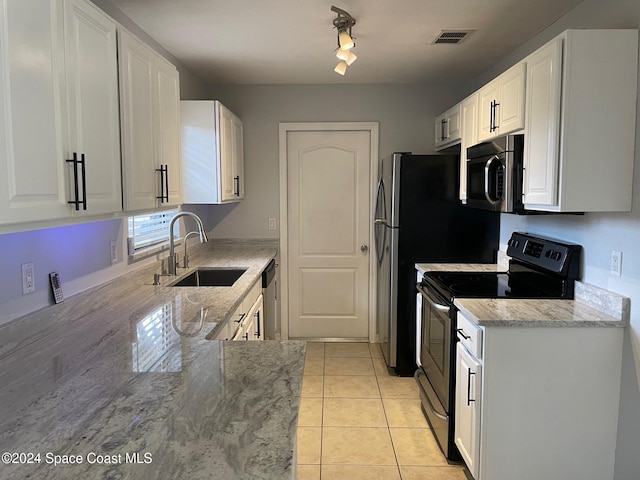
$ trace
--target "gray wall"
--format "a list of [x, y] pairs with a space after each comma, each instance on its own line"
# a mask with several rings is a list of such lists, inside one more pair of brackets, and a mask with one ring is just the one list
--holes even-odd
[[211, 89], [211, 98], [219, 99], [242, 119], [244, 127], [245, 185], [246, 197], [240, 204], [220, 206], [192, 206], [186, 207], [203, 216], [215, 237], [247, 237], [276, 238], [279, 232], [267, 230], [269, 216], [279, 220], [279, 150], [278, 139], [280, 122], [379, 121], [379, 155], [383, 157], [397, 151], [411, 151], [415, 153], [434, 153], [434, 117], [455, 101], [455, 87], [439, 85], [262, 85], [258, 86], [216, 86]]

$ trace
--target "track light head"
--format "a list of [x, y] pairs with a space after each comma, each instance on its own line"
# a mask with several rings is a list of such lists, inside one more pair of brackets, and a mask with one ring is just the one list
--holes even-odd
[[338, 49], [336, 56], [341, 60], [335, 68], [334, 71], [339, 74], [344, 75], [346, 71], [347, 65], [351, 65], [358, 57], [350, 51], [355, 45], [353, 40], [351, 28], [355, 25], [356, 21], [349, 13], [332, 5], [331, 10], [339, 15], [333, 20], [333, 24], [338, 32]]

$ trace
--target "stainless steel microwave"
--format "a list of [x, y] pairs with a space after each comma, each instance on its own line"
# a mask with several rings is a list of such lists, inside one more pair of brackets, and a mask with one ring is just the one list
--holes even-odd
[[523, 159], [524, 136], [520, 134], [500, 137], [488, 142], [478, 144], [467, 149], [467, 205], [471, 207], [501, 212], [523, 212], [522, 193]]

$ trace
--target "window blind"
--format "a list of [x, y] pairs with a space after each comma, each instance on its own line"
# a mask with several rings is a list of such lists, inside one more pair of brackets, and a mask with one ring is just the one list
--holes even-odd
[[[171, 220], [178, 212], [178, 210], [165, 211], [128, 217], [128, 245], [129, 255], [133, 255], [142, 250], [167, 244], [169, 240], [169, 225]], [[179, 236], [179, 221], [174, 224], [174, 234], [177, 239]]]

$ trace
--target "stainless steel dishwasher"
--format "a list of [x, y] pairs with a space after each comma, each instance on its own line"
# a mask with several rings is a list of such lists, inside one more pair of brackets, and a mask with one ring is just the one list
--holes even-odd
[[262, 273], [262, 284], [264, 304], [264, 339], [275, 339], [276, 329], [276, 311], [277, 289], [276, 271], [277, 265], [274, 258], [271, 261]]

